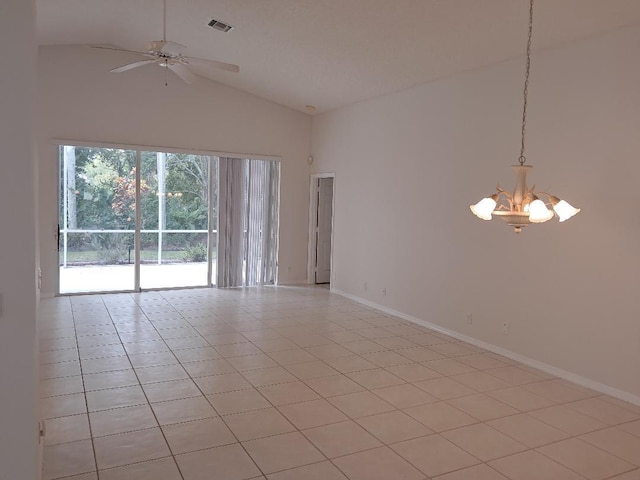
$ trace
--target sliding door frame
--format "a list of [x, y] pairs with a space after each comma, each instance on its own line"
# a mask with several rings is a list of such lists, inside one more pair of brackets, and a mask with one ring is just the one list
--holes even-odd
[[[128, 293], [136, 293], [144, 291], [165, 290], [175, 290], [195, 288], [215, 288], [213, 276], [213, 250], [217, 245], [217, 232], [215, 242], [212, 238], [214, 231], [213, 225], [214, 203], [214, 182], [218, 177], [218, 164], [213, 168], [212, 161], [217, 157], [272, 161], [281, 163], [281, 157], [266, 155], [244, 154], [207, 150], [175, 148], [171, 147], [101, 142], [92, 142], [63, 139], [54, 139], [50, 142], [57, 146], [56, 152], [58, 166], [57, 171], [57, 184], [56, 213], [59, 223], [60, 219], [59, 203], [61, 194], [67, 194], [60, 189], [66, 189], [66, 185], [61, 185], [60, 172], [60, 146], [70, 146], [132, 150], [136, 152], [135, 201], [137, 206], [141, 205], [141, 156], [143, 151], [160, 152], [172, 154], [185, 154], [205, 156], [209, 158], [209, 169], [208, 176], [209, 184], [207, 242], [208, 259], [207, 266], [207, 285], [196, 286], [163, 287], [142, 289], [140, 283], [141, 249], [141, 208], [136, 208], [135, 219], [134, 246], [135, 255], [134, 274], [134, 290], [97, 291], [70, 293], [60, 293], [60, 228], [56, 236], [58, 253], [56, 264], [55, 296], [67, 296], [93, 294]], [[218, 254], [216, 249], [216, 262]]]
[[141, 202], [141, 150], [137, 149], [136, 152], [136, 164], [135, 187], [135, 200], [136, 204], [135, 217], [134, 248], [135, 252], [134, 275], [134, 292], [140, 292], [141, 290], [140, 284], [141, 280], [141, 230], [142, 208], [140, 208]]

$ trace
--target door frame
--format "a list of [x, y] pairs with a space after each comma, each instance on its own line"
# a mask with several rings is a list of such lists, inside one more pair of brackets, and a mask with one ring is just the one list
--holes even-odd
[[[207, 267], [207, 283], [200, 285], [188, 285], [152, 287], [141, 287], [141, 269], [142, 265], [141, 254], [142, 214], [142, 208], [135, 208], [135, 224], [133, 228], [133, 248], [134, 252], [133, 271], [134, 281], [133, 289], [111, 290], [97, 290], [73, 292], [60, 292], [61, 282], [60, 248], [61, 236], [60, 212], [58, 206], [58, 214], [56, 238], [57, 242], [57, 254], [54, 296], [100, 295], [104, 294], [137, 293], [149, 291], [162, 291], [201, 288], [211, 288], [216, 286], [212, 282], [212, 272], [213, 260], [210, 246], [208, 246]], [[63, 172], [64, 180], [60, 181], [61, 171], [61, 164], [59, 151], [60, 147], [69, 146], [75, 146], [95, 148], [112, 148], [135, 151], [135, 174], [133, 178], [135, 183], [135, 205], [141, 205], [141, 196], [142, 170], [141, 165], [143, 152], [153, 153], [176, 154], [185, 153], [208, 158], [209, 164], [207, 179], [209, 183], [208, 213], [207, 228], [207, 244], [211, 243], [211, 235], [216, 231], [211, 228], [213, 217], [213, 182], [217, 177], [216, 169], [212, 167], [213, 159], [220, 157], [203, 153], [192, 153], [160, 147], [151, 147], [107, 145], [78, 142], [67, 142], [58, 144], [58, 182], [56, 205], [60, 203], [61, 195], [67, 195], [67, 171]], [[159, 236], [159, 244], [161, 244], [161, 237]]]
[[315, 285], [315, 278], [317, 243], [316, 230], [317, 218], [318, 198], [317, 194], [318, 190], [317, 184], [317, 180], [321, 178], [333, 178], [332, 208], [331, 229], [331, 243], [330, 266], [331, 270], [330, 281], [330, 288], [333, 288], [333, 281], [335, 277], [333, 257], [334, 251], [335, 217], [336, 172], [328, 172], [326, 173], [318, 173], [310, 175], [309, 221], [308, 240], [307, 284]]

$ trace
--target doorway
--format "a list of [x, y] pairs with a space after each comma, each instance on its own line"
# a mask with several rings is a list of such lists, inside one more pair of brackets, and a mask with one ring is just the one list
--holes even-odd
[[311, 176], [310, 212], [309, 255], [308, 276], [310, 284], [330, 284], [332, 277], [332, 255], [334, 200], [334, 187], [335, 173], [315, 174]]

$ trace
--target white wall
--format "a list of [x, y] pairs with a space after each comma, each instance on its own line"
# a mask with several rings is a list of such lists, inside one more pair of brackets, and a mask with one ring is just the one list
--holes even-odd
[[35, 16], [35, 0], [4, 0], [0, 9], [0, 42], [12, 46], [5, 51], [3, 60], [5, 64], [0, 75], [0, 216], [0, 293], [2, 297], [0, 320], [0, 480], [33, 480], [39, 478], [37, 422], [37, 405], [36, 308], [37, 298], [35, 274], [36, 270], [36, 243], [34, 109], [36, 63]]
[[[497, 181], [508, 190], [513, 188], [512, 164], [517, 163], [520, 143], [521, 92], [524, 70], [522, 58], [344, 108], [313, 118], [312, 145], [315, 172], [336, 172], [333, 288], [630, 393], [640, 400], [640, 270], [640, 217], [637, 212], [640, 201], [640, 87], [640, 28], [635, 27], [533, 55], [527, 142], [528, 163], [535, 166], [528, 183], [561, 196], [583, 209], [577, 217], [561, 225], [555, 221], [528, 227], [518, 236], [502, 223], [482, 221], [473, 216], [467, 207], [493, 191]], [[501, 334], [502, 321], [511, 322], [510, 335]], [[473, 313], [473, 325], [465, 323], [468, 314]]]
[[281, 157], [281, 195], [279, 277], [280, 283], [303, 282], [306, 277], [306, 264], [309, 166], [306, 161], [309, 154], [311, 121], [309, 116], [207, 80], [187, 85], [171, 74], [166, 87], [164, 70], [148, 66], [120, 74], [109, 73], [108, 69], [125, 63], [131, 58], [84, 47], [41, 47], [39, 53], [38, 137], [39, 149], [41, 250], [43, 274], [43, 295], [51, 295], [54, 291], [57, 260], [54, 235], [57, 223], [57, 152], [50, 139], [62, 139], [194, 149], [244, 154], [272, 155]]

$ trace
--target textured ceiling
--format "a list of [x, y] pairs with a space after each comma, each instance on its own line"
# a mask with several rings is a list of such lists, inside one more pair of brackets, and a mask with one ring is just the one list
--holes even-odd
[[[317, 113], [433, 80], [524, 55], [529, 4], [527, 0], [167, 0], [167, 39], [189, 46], [186, 55], [239, 64], [241, 73], [197, 71], [213, 80], [302, 111], [308, 103], [317, 106]], [[162, 0], [37, 0], [38, 41], [42, 45], [86, 44], [110, 44], [134, 50], [145, 50], [148, 41], [162, 38]], [[534, 51], [559, 45], [628, 25], [640, 24], [640, 0], [535, 0]], [[112, 57], [114, 67], [135, 59], [128, 54], [96, 50], [94, 54]], [[212, 30], [207, 24], [213, 17], [236, 27], [228, 34]]]

